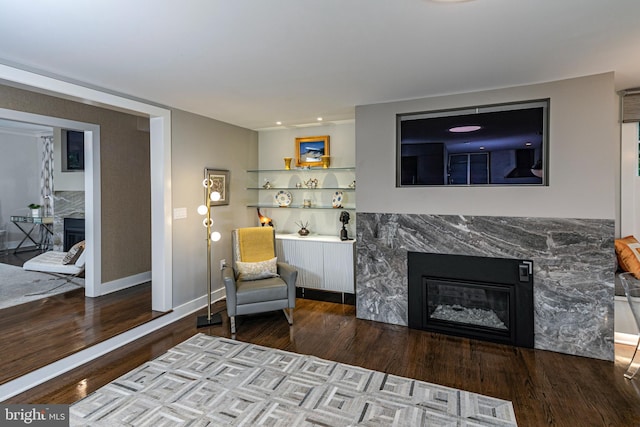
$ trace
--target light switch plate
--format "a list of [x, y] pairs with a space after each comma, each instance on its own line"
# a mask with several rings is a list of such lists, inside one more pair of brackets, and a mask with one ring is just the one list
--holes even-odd
[[183, 219], [187, 218], [187, 209], [183, 207], [184, 208], [174, 208], [173, 213], [173, 219], [175, 220], [179, 219]]

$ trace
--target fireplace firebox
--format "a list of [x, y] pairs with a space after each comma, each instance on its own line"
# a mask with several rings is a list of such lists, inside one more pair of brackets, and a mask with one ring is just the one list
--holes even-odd
[[85, 239], [85, 218], [73, 218], [69, 217], [64, 219], [63, 224], [63, 250], [66, 252], [75, 244]]
[[409, 327], [441, 333], [531, 348], [534, 344], [533, 321], [533, 262], [528, 260], [412, 252], [408, 252], [408, 272], [409, 276], [408, 303]]

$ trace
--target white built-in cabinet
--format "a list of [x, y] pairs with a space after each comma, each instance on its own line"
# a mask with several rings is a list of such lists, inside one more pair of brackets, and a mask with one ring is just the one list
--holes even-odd
[[355, 293], [354, 278], [354, 254], [355, 240], [341, 241], [338, 237], [330, 236], [313, 236], [301, 237], [296, 234], [276, 234], [277, 248], [279, 261], [284, 261], [295, 267], [298, 272], [297, 287], [353, 294]]

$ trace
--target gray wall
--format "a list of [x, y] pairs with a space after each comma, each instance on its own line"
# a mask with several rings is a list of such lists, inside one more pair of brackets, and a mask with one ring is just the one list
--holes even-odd
[[222, 233], [222, 240], [212, 243], [212, 287], [213, 291], [223, 287], [220, 276], [219, 265], [220, 258], [231, 262], [231, 229], [239, 227], [256, 225], [256, 211], [245, 206], [251, 202], [246, 186], [246, 170], [258, 167], [258, 133], [253, 131], [194, 114], [178, 110], [172, 110], [172, 205], [174, 209], [186, 208], [187, 218], [173, 220], [173, 303], [174, 307], [206, 294], [207, 281], [206, 274], [206, 231], [202, 224], [203, 217], [196, 212], [197, 207], [204, 203], [203, 170], [207, 167], [230, 171], [230, 182], [229, 205], [212, 207], [214, 229]]
[[[619, 153], [619, 127], [617, 121], [618, 104], [614, 87], [613, 72], [598, 75], [541, 84], [488, 91], [356, 107], [356, 150], [358, 191], [358, 211], [434, 214], [458, 214], [499, 216], [585, 218], [614, 219], [616, 214], [615, 200]], [[550, 98], [549, 187], [523, 187], [395, 188], [396, 114], [538, 99]]]

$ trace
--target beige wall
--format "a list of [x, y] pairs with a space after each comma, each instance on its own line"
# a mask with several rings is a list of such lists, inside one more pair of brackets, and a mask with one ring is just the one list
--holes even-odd
[[[613, 72], [598, 75], [540, 84], [487, 91], [356, 107], [356, 143], [358, 211], [374, 213], [405, 213], [532, 217], [590, 218], [612, 219], [616, 217], [616, 200], [619, 148], [618, 105], [614, 85]], [[550, 98], [549, 187], [435, 187], [395, 188], [396, 136], [396, 114], [538, 99]]]
[[0, 85], [0, 108], [3, 108], [99, 125], [101, 137], [101, 160], [102, 246], [102, 282], [108, 282], [132, 275], [151, 271], [150, 186], [149, 133], [138, 130], [138, 117], [102, 108], [24, 90], [8, 86]]
[[206, 294], [207, 281], [206, 270], [206, 230], [202, 224], [203, 217], [196, 213], [197, 207], [204, 203], [203, 172], [205, 167], [230, 171], [229, 205], [212, 207], [214, 229], [222, 234], [222, 239], [212, 244], [212, 287], [214, 291], [223, 287], [219, 269], [221, 258], [231, 262], [231, 232], [233, 228], [256, 225], [256, 211], [245, 206], [251, 202], [249, 193], [246, 189], [246, 170], [256, 168], [258, 164], [258, 133], [253, 131], [194, 114], [178, 110], [172, 110], [172, 205], [174, 209], [186, 208], [187, 218], [173, 220], [173, 303], [174, 307]]

